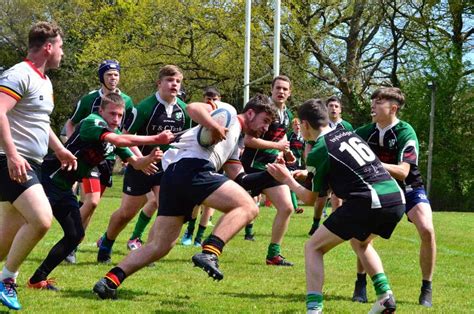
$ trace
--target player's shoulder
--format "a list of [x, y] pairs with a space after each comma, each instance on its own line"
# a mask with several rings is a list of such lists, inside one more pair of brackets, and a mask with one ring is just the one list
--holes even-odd
[[100, 96], [99, 90], [93, 90], [89, 92], [81, 97], [80, 101], [83, 103], [91, 102]]
[[404, 131], [408, 132], [415, 133], [415, 131], [411, 124], [410, 124], [407, 122], [402, 120], [398, 120], [400, 121], [394, 126], [394, 130], [395, 129], [399, 131]]
[[376, 127], [375, 123], [369, 123], [356, 128], [354, 132], [358, 135], [364, 138], [365, 138], [371, 134], [376, 128]]

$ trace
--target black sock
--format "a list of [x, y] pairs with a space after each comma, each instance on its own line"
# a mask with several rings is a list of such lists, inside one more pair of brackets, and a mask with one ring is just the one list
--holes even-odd
[[115, 267], [109, 271], [105, 276], [106, 281], [108, 286], [113, 289], [115, 289], [125, 280], [126, 276], [125, 272], [119, 267]]
[[34, 284], [47, 279], [47, 275], [49, 274], [40, 269], [42, 268], [38, 268], [35, 272], [33, 276], [30, 278], [29, 282], [32, 284]]
[[366, 282], [366, 273], [357, 273], [357, 281], [362, 282]]
[[214, 254], [218, 256], [222, 253], [223, 248], [225, 244], [225, 242], [218, 237], [212, 234], [204, 241], [203, 246], [202, 254], [203, 253], [210, 254]]
[[424, 280], [422, 280], [422, 289], [425, 290], [431, 290], [432, 288], [432, 281]]

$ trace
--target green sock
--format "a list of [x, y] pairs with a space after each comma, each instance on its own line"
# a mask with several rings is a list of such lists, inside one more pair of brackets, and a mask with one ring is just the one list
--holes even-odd
[[391, 290], [388, 279], [384, 273], [379, 273], [370, 278], [372, 279], [376, 294], [378, 296], [385, 294], [386, 292]]
[[191, 236], [191, 238], [194, 232], [196, 222], [196, 218], [189, 220], [187, 230], [187, 234]]
[[270, 243], [268, 248], [267, 257], [269, 259], [274, 257], [280, 254], [281, 252], [281, 245], [279, 244], [274, 243]]
[[249, 223], [251, 224], [247, 224], [245, 227], [245, 235], [252, 235], [253, 233], [253, 223]]
[[295, 192], [291, 191], [291, 198], [294, 210], [295, 209], [299, 208], [298, 207], [298, 201], [297, 196]]
[[150, 222], [151, 218], [146, 215], [143, 210], [141, 210], [133, 232], [130, 238], [130, 240], [137, 239], [135, 238], [140, 238], [141, 240], [144, 231], [149, 222]]
[[201, 226], [203, 225], [199, 224], [197, 233], [195, 239], [195, 241], [200, 242], [202, 242], [202, 240], [205, 230], [206, 230], [206, 226]]
[[323, 307], [323, 296], [321, 292], [313, 291], [308, 291], [306, 298], [306, 304], [307, 310], [311, 310], [322, 309]]

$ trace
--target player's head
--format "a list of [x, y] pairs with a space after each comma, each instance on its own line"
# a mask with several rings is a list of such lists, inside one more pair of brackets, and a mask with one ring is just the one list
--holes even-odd
[[115, 91], [119, 83], [120, 77], [120, 72], [121, 68], [119, 62], [116, 60], [105, 60], [100, 63], [98, 70], [98, 74], [99, 80], [102, 85], [103, 86], [110, 91]]
[[373, 118], [374, 122], [381, 122], [390, 118], [396, 116], [397, 112], [402, 108], [405, 102], [405, 98], [403, 94], [399, 88], [393, 87], [384, 87], [376, 90], [371, 96], [371, 114]]
[[221, 99], [221, 95], [220, 93], [215, 87], [209, 86], [210, 87], [206, 87], [203, 92], [203, 98], [204, 102], [208, 103], [210, 101], [218, 101]]
[[271, 101], [268, 97], [262, 94], [257, 93], [254, 97], [251, 98], [244, 108], [242, 112], [244, 119], [245, 125], [244, 132], [250, 135], [255, 137], [259, 137], [268, 130], [269, 125], [271, 124], [277, 115], [276, 110]]
[[328, 110], [329, 119], [334, 122], [337, 122], [340, 118], [341, 120], [342, 108], [342, 103], [340, 99], [336, 96], [332, 96], [326, 100], [326, 106]]
[[177, 96], [181, 88], [181, 84], [183, 79], [183, 74], [179, 67], [172, 65], [166, 65], [161, 68], [159, 72], [158, 77], [157, 85], [159, 94], [162, 99], [168, 102], [173, 101]]
[[286, 102], [291, 94], [291, 81], [288, 77], [283, 75], [280, 75], [275, 77], [272, 81], [272, 86], [271, 97], [273, 101], [277, 106], [281, 106], [286, 103]]
[[99, 113], [104, 119], [111, 128], [114, 129], [119, 127], [121, 123], [125, 108], [125, 103], [122, 97], [118, 93], [112, 92], [102, 97], [100, 106]]
[[62, 51], [63, 42], [62, 38], [63, 34], [61, 28], [54, 23], [46, 22], [38, 22], [32, 26], [29, 32], [28, 39], [28, 52], [34, 54], [40, 54], [47, 60], [46, 65], [46, 69], [51, 69], [58, 68], [63, 55], [63, 49]]
[[294, 118], [292, 121], [292, 126], [294, 134], [295, 133], [299, 133], [300, 131], [300, 120], [298, 118]]
[[314, 130], [319, 131], [321, 127], [327, 126], [329, 120], [328, 115], [327, 108], [324, 102], [320, 99], [309, 99], [300, 106], [297, 111], [298, 116], [301, 122], [301, 128], [302, 136], [306, 139], [310, 139], [309, 134], [310, 129]]

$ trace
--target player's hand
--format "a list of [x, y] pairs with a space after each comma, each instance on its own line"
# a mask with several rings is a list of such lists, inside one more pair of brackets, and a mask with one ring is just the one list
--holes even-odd
[[296, 163], [296, 158], [291, 150], [287, 149], [283, 154], [284, 158], [286, 162], [286, 163], [291, 165]]
[[289, 141], [285, 140], [287, 139], [283, 139], [278, 142], [277, 143], [277, 149], [281, 151], [283, 151], [283, 152], [288, 150], [290, 145]]
[[12, 180], [17, 182], [19, 183], [23, 183], [27, 181], [28, 180], [27, 175], [27, 171], [32, 169], [28, 161], [18, 154], [12, 156], [7, 158], [7, 164], [9, 172], [9, 175]]
[[294, 179], [300, 182], [304, 182], [306, 179], [308, 174], [307, 170], [294, 170], [292, 173]]
[[67, 171], [76, 170], [77, 168], [77, 159], [68, 149], [64, 148], [63, 148], [56, 151], [55, 152], [56, 156], [60, 162], [61, 164], [61, 169], [65, 169]]
[[226, 139], [226, 135], [229, 129], [222, 126], [220, 126], [220, 125], [216, 127], [212, 129], [211, 128], [211, 132], [213, 145], [217, 143]]
[[174, 140], [175, 139], [175, 135], [169, 130], [165, 130], [155, 136], [155, 144], [168, 144]]
[[289, 181], [287, 180], [291, 180], [292, 176], [290, 172], [284, 164], [270, 163], [271, 164], [267, 164], [267, 171], [278, 181], [282, 183], [285, 183]]

